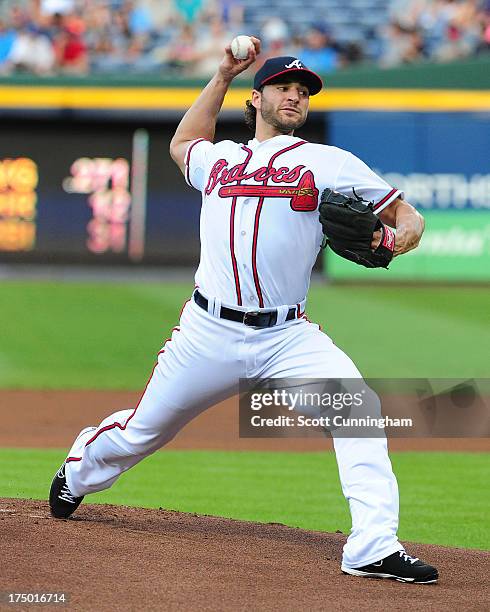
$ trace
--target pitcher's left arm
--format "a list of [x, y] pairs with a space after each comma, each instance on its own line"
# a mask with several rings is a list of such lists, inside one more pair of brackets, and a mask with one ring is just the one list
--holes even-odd
[[[398, 198], [384, 209], [379, 215], [380, 220], [387, 225], [396, 229], [394, 256], [402, 254], [416, 248], [419, 243], [425, 227], [424, 218], [414, 207], [405, 200]], [[375, 232], [373, 239], [372, 248], [376, 248], [379, 243], [381, 236], [380, 232]]]

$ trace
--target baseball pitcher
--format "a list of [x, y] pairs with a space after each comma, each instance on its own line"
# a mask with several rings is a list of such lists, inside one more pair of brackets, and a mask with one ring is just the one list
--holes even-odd
[[[304, 315], [312, 268], [323, 243], [341, 255], [366, 267], [387, 267], [392, 259], [418, 246], [424, 227], [423, 219], [398, 189], [387, 184], [356, 156], [340, 148], [312, 143], [293, 136], [307, 119], [310, 98], [322, 89], [322, 79], [295, 57], [269, 58], [256, 74], [252, 94], [246, 105], [246, 121], [255, 134], [246, 144], [227, 140], [214, 143], [215, 125], [226, 93], [234, 78], [254, 63], [260, 51], [260, 40], [253, 37], [246, 59], [235, 59], [229, 45], [216, 73], [182, 119], [171, 142], [170, 153], [190, 186], [203, 194], [200, 224], [201, 258], [195, 278], [196, 289], [182, 310], [179, 324], [161, 350], [153, 372], [136, 409], [120, 411], [106, 418], [98, 427], [88, 427], [79, 434], [51, 486], [50, 505], [53, 516], [67, 519], [87, 494], [109, 488], [121, 474], [170, 441], [185, 424], [212, 405], [236, 392], [239, 378], [362, 379], [353, 361]], [[350, 506], [353, 527], [343, 551], [341, 570], [350, 575], [387, 578], [414, 583], [435, 583], [438, 578], [437, 569], [408, 554], [397, 538], [399, 504], [397, 483], [389, 460], [386, 438], [333, 438], [343, 492]]]

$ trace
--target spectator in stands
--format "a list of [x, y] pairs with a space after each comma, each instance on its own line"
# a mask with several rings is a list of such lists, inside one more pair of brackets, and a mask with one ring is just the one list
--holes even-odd
[[19, 31], [28, 24], [30, 20], [28, 14], [22, 7], [17, 4], [13, 4], [8, 12], [8, 20], [7, 22], [9, 27], [16, 31]]
[[57, 14], [62, 15], [69, 14], [74, 12], [76, 7], [74, 0], [40, 0], [40, 5], [39, 9], [41, 14], [46, 15], [52, 15]]
[[153, 36], [155, 28], [152, 16], [147, 5], [141, 0], [137, 2], [134, 0], [126, 0], [122, 10], [126, 15], [129, 37], [126, 55], [127, 66], [130, 71], [143, 74], [154, 72], [158, 69], [159, 64], [151, 53], [153, 46]]
[[201, 29], [199, 41], [195, 46], [195, 56], [194, 65], [189, 73], [197, 76], [208, 77], [213, 75], [216, 71], [216, 67], [220, 62], [223, 56], [223, 50], [233, 37], [221, 17], [217, 15], [210, 20], [206, 27]]
[[54, 73], [56, 62], [56, 58], [53, 46], [49, 38], [39, 30], [36, 26], [30, 24], [21, 29], [14, 42], [8, 57], [6, 65], [8, 70], [15, 70], [23, 72], [30, 72], [39, 76], [46, 76]]
[[338, 51], [327, 27], [319, 24], [311, 27], [307, 33], [305, 39], [305, 48], [298, 50], [298, 56], [312, 71], [320, 73], [326, 73], [334, 71], [338, 67], [339, 57]]
[[339, 58], [339, 67], [343, 68], [352, 65], [357, 64], [363, 61], [364, 57], [362, 46], [357, 42], [349, 42], [341, 46]]
[[130, 31], [133, 36], [148, 36], [153, 32], [154, 26], [151, 13], [146, 5], [141, 2], [137, 3], [132, 0], [125, 2], [124, 9], [128, 15], [128, 26]]
[[204, 0], [174, 0], [177, 9], [183, 19], [187, 23], [192, 23], [196, 21], [200, 13], [204, 6]]
[[74, 16], [70, 16], [64, 23], [64, 27], [56, 39], [54, 45], [56, 50], [57, 60], [57, 64], [61, 72], [72, 74], [85, 75], [89, 73], [88, 49], [83, 37], [85, 26], [83, 20]]
[[0, 20], [0, 73], [7, 70], [7, 61], [9, 56], [17, 35], [14, 29], [6, 25], [3, 20]]
[[145, 7], [149, 11], [155, 34], [161, 35], [165, 35], [167, 31], [175, 26], [179, 19], [180, 15], [175, 4], [172, 0], [139, 0], [139, 3]]
[[388, 12], [389, 22], [398, 24], [403, 28], [412, 29], [421, 25], [422, 15], [429, 21], [429, 27], [433, 24], [434, 0], [391, 0]]
[[127, 53], [131, 40], [131, 35], [126, 13], [115, 11], [99, 14], [98, 28], [96, 34], [89, 38], [89, 50], [91, 68], [95, 72], [106, 73], [117, 72], [127, 66]]
[[479, 53], [484, 52], [490, 52], [490, 0], [487, 0], [486, 6], [483, 6], [479, 13], [480, 35], [480, 40], [479, 45], [477, 50]]
[[277, 45], [284, 45], [290, 37], [290, 30], [286, 22], [281, 17], [276, 16], [266, 19], [261, 28], [260, 35], [263, 49], [268, 50], [271, 46], [273, 47]]
[[468, 0], [464, 2], [456, 2], [453, 0], [444, 0], [439, 6], [439, 15], [444, 24], [445, 29], [444, 33], [445, 35], [441, 43], [434, 51], [434, 58], [440, 61], [448, 61], [471, 55], [475, 53], [478, 47], [480, 38], [480, 30], [477, 18], [477, 0]]
[[194, 63], [197, 59], [196, 46], [196, 36], [194, 26], [186, 22], [173, 38], [161, 57], [165, 60], [167, 67], [174, 72], [180, 72], [183, 76], [188, 76], [192, 75], [194, 68]]
[[423, 58], [423, 40], [418, 30], [415, 28], [402, 27], [398, 22], [392, 22], [385, 30], [383, 35], [384, 41], [380, 63], [381, 66], [387, 68], [416, 61]]
[[221, 18], [228, 28], [228, 29], [236, 34], [243, 31], [244, 17], [244, 2], [241, 0], [217, 0], [215, 10], [217, 14]]

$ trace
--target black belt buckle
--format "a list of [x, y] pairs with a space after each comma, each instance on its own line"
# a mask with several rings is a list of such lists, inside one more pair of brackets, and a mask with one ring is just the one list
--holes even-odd
[[243, 325], [244, 324], [248, 326], [260, 326], [256, 324], [260, 323], [259, 322], [258, 318], [260, 317], [261, 313], [258, 311], [249, 311], [244, 313], [243, 321]]

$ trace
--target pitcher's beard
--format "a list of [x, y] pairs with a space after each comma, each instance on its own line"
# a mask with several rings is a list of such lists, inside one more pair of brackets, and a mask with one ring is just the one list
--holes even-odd
[[297, 117], [293, 117], [287, 120], [282, 120], [273, 110], [273, 109], [263, 104], [260, 110], [262, 118], [265, 122], [273, 127], [281, 133], [281, 134], [286, 135], [293, 131], [302, 127], [306, 121], [306, 117], [302, 117], [299, 113]]

